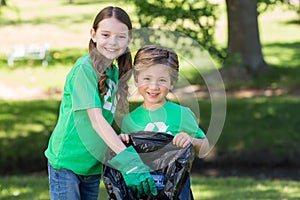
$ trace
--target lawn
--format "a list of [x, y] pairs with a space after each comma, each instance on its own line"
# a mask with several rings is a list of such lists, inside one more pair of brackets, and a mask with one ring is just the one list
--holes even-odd
[[[272, 200], [276, 199], [281, 200], [294, 200], [300, 198], [300, 182], [293, 181], [273, 180], [261, 180], [248, 177], [198, 177], [194, 176], [192, 179], [192, 188], [195, 200], [254, 200], [259, 199], [268, 200]], [[48, 181], [46, 176], [11, 176], [9, 177], [2, 177], [0, 180], [0, 199], [3, 200], [27, 199], [34, 200], [49, 200]], [[105, 189], [103, 184], [101, 184], [101, 188], [99, 196], [99, 200], [103, 200], [107, 199]]]

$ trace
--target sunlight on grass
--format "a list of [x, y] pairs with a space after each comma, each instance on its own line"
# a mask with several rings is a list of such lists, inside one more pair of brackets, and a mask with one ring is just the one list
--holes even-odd
[[29, 177], [23, 176], [12, 176], [10, 177], [1, 177], [0, 182], [0, 198], [1, 200], [22, 199], [34, 199], [49, 199], [48, 194], [48, 186], [47, 177], [35, 177], [27, 176]]
[[[246, 200], [263, 199], [296, 199], [300, 198], [300, 183], [295, 181], [271, 180], [263, 180], [251, 178], [233, 177], [221, 178], [192, 176], [192, 187], [194, 198], [198, 200], [238, 200], [248, 199]], [[46, 176], [39, 176], [35, 177], [31, 176], [13, 176], [9, 177], [2, 177], [0, 180], [0, 200], [7, 200], [20, 199], [25, 200], [44, 200], [49, 199], [48, 180]], [[102, 181], [100, 187], [99, 200], [104, 200], [108, 198]]]
[[[2, 69], [0, 75], [1, 83], [16, 87], [22, 87], [22, 85], [25, 91], [27, 89], [25, 88], [36, 87], [44, 87], [48, 88], [53, 87], [62, 87], [66, 75], [70, 68], [64, 67], [56, 67], [42, 68], [44, 67], [33, 68], [27, 67], [29, 68], [16, 68], [12, 69], [6, 68], [8, 69]], [[12, 76], [16, 76], [18, 77], [18, 81], [11, 79]], [[22, 83], [21, 85], [19, 84]]]
[[14, 127], [16, 131], [22, 133], [18, 135], [21, 136], [28, 136], [28, 134], [26, 134], [31, 132], [35, 133], [39, 133], [43, 132], [43, 131], [45, 128], [43, 124], [36, 124], [32, 123], [29, 123], [25, 124], [16, 124], [16, 126]]
[[[262, 43], [267, 44], [280, 41], [284, 42], [288, 42], [299, 41], [300, 30], [299, 25], [300, 24], [294, 23], [289, 23], [293, 20], [297, 20], [298, 16], [296, 12], [285, 9], [281, 7], [278, 7], [274, 10], [270, 10], [262, 14], [259, 18], [260, 32], [260, 36]], [[284, 34], [284, 33], [288, 33], [289, 34]]]
[[[0, 182], [0, 199], [3, 200], [11, 200], [15, 199], [30, 200], [49, 200], [48, 180], [47, 176], [36, 176], [38, 177], [30, 176], [8, 176], [4, 177], [1, 177]], [[103, 182], [102, 182], [100, 186], [99, 200], [107, 200], [107, 195]]]
[[195, 199], [208, 200], [214, 199], [215, 200], [221, 200], [252, 199], [296, 199], [300, 197], [299, 193], [300, 191], [300, 183], [295, 181], [266, 180], [262, 180], [251, 178], [234, 177], [220, 178], [196, 177], [198, 178], [192, 177], [192, 187]]

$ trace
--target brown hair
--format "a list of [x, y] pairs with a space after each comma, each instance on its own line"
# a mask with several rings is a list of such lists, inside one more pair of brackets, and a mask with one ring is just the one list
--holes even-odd
[[[127, 99], [128, 91], [128, 86], [127, 82], [130, 78], [132, 70], [132, 58], [131, 53], [128, 47], [123, 54], [117, 58], [117, 62], [119, 69], [119, 82], [118, 86], [119, 104], [121, 111], [125, 111], [127, 107], [128, 103]], [[129, 31], [129, 36], [131, 37], [132, 24], [129, 16], [122, 8], [109, 6], [101, 10], [97, 15], [93, 23], [93, 28], [96, 33], [98, 25], [102, 20], [109, 18], [115, 18], [126, 25]], [[94, 68], [99, 70], [98, 73], [100, 73], [98, 83], [98, 87], [100, 95], [105, 95], [108, 89], [106, 82], [107, 76], [104, 69], [101, 69], [106, 66], [96, 66], [101, 64], [101, 62], [99, 63], [95, 57], [99, 56], [99, 54], [96, 50], [96, 43], [90, 38], [89, 46], [89, 50], [91, 57], [92, 64]]]
[[157, 45], [146, 45], [139, 49], [135, 56], [134, 61], [134, 78], [137, 83], [138, 77], [137, 79], [138, 73], [138, 72], [155, 64], [162, 64], [168, 66], [169, 66], [170, 70], [169, 69], [171, 80], [171, 85], [173, 85], [177, 82], [178, 78], [179, 65], [178, 58], [177, 54], [173, 51], [164, 47]]

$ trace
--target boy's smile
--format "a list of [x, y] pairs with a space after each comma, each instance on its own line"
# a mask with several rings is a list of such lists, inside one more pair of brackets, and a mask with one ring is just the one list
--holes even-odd
[[161, 106], [165, 104], [167, 95], [172, 87], [171, 85], [170, 70], [168, 66], [160, 64], [156, 64], [147, 68], [140, 71], [139, 71], [137, 83], [136, 84], [138, 88], [139, 93], [143, 96], [144, 100], [143, 106], [147, 109], [152, 110], [154, 110]]

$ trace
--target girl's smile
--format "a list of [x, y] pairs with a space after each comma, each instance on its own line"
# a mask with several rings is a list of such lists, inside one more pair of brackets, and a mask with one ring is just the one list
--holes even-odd
[[96, 44], [97, 49], [102, 55], [111, 60], [113, 60], [118, 57], [124, 53], [130, 41], [129, 32], [128, 27], [123, 23], [116, 19], [112, 17], [113, 18], [108, 18], [103, 20], [99, 22], [97, 31], [95, 33], [95, 29], [91, 29], [91, 37], [92, 39]]

